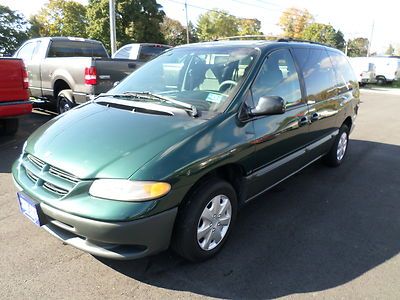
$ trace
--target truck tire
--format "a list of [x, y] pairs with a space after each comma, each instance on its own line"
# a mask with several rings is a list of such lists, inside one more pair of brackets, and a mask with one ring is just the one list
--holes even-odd
[[377, 82], [375, 82], [379, 85], [385, 85], [387, 82], [386, 78], [384, 76], [380, 76], [376, 78]]
[[68, 89], [67, 89], [59, 92], [57, 98], [57, 112], [60, 114], [64, 113], [68, 111], [74, 107], [76, 105], [74, 99], [72, 90]]
[[2, 133], [6, 135], [13, 135], [17, 132], [19, 125], [19, 120], [16, 118], [12, 118], [14, 119], [5, 119], [1, 121], [3, 124], [1, 132]]

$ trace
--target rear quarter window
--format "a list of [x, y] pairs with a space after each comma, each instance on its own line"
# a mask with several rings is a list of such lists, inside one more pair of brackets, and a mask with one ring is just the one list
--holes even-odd
[[169, 49], [169, 47], [167, 47], [159, 45], [145, 45], [140, 47], [139, 60], [147, 61], [152, 59], [160, 54], [167, 49]]
[[99, 43], [88, 42], [80, 41], [56, 41], [58, 40], [52, 42], [49, 50], [48, 57], [96, 57], [107, 58], [108, 56], [103, 46]]
[[335, 71], [340, 92], [346, 91], [356, 87], [357, 85], [357, 78], [347, 58], [343, 54], [333, 51], [328, 51], [332, 61]]

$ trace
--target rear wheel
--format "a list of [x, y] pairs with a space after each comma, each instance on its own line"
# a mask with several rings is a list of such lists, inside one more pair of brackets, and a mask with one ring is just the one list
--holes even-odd
[[72, 90], [64, 90], [60, 91], [57, 97], [57, 112], [60, 114], [67, 112], [75, 106]]
[[201, 184], [190, 194], [188, 199], [180, 209], [177, 219], [172, 246], [175, 251], [180, 255], [185, 258], [192, 261], [201, 261], [212, 257], [220, 250], [227, 239], [231, 231], [235, 221], [237, 212], [237, 199], [235, 191], [229, 183], [223, 180], [216, 178], [212, 178]]
[[13, 135], [17, 132], [19, 125], [19, 120], [16, 118], [12, 118], [14, 119], [5, 119], [1, 121], [2, 123], [2, 128], [1, 132], [6, 135]]
[[326, 164], [333, 167], [339, 166], [341, 164], [345, 157], [347, 152], [349, 135], [349, 129], [347, 125], [343, 124], [341, 127], [333, 145], [329, 153], [326, 155], [325, 160]]
[[386, 78], [382, 76], [376, 78], [377, 80], [377, 84], [380, 85], [385, 85], [387, 82]]

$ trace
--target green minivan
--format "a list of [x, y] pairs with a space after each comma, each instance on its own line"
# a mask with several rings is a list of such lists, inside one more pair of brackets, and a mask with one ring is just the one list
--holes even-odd
[[349, 134], [353, 128], [360, 101], [357, 79], [345, 56], [338, 50], [316, 43], [280, 39], [276, 41], [220, 41], [186, 45], [170, 49], [134, 72], [108, 92], [53, 119], [34, 132], [25, 143], [21, 155], [13, 166], [12, 174], [18, 190], [18, 201], [21, 212], [36, 224], [64, 242], [94, 255], [114, 259], [135, 259], [154, 254], [171, 247], [184, 258], [194, 261], [210, 258], [222, 248], [235, 224], [238, 208], [320, 158], [333, 167], [340, 165], [345, 158]]

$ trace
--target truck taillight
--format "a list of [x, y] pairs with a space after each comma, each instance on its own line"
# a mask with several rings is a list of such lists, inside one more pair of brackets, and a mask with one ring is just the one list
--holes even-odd
[[23, 67], [22, 70], [23, 86], [24, 89], [28, 89], [29, 87], [29, 80], [27, 71], [25, 67]]
[[96, 85], [97, 83], [97, 72], [96, 67], [92, 67], [94, 66], [90, 67], [86, 67], [85, 69], [85, 72], [84, 81], [86, 85]]

